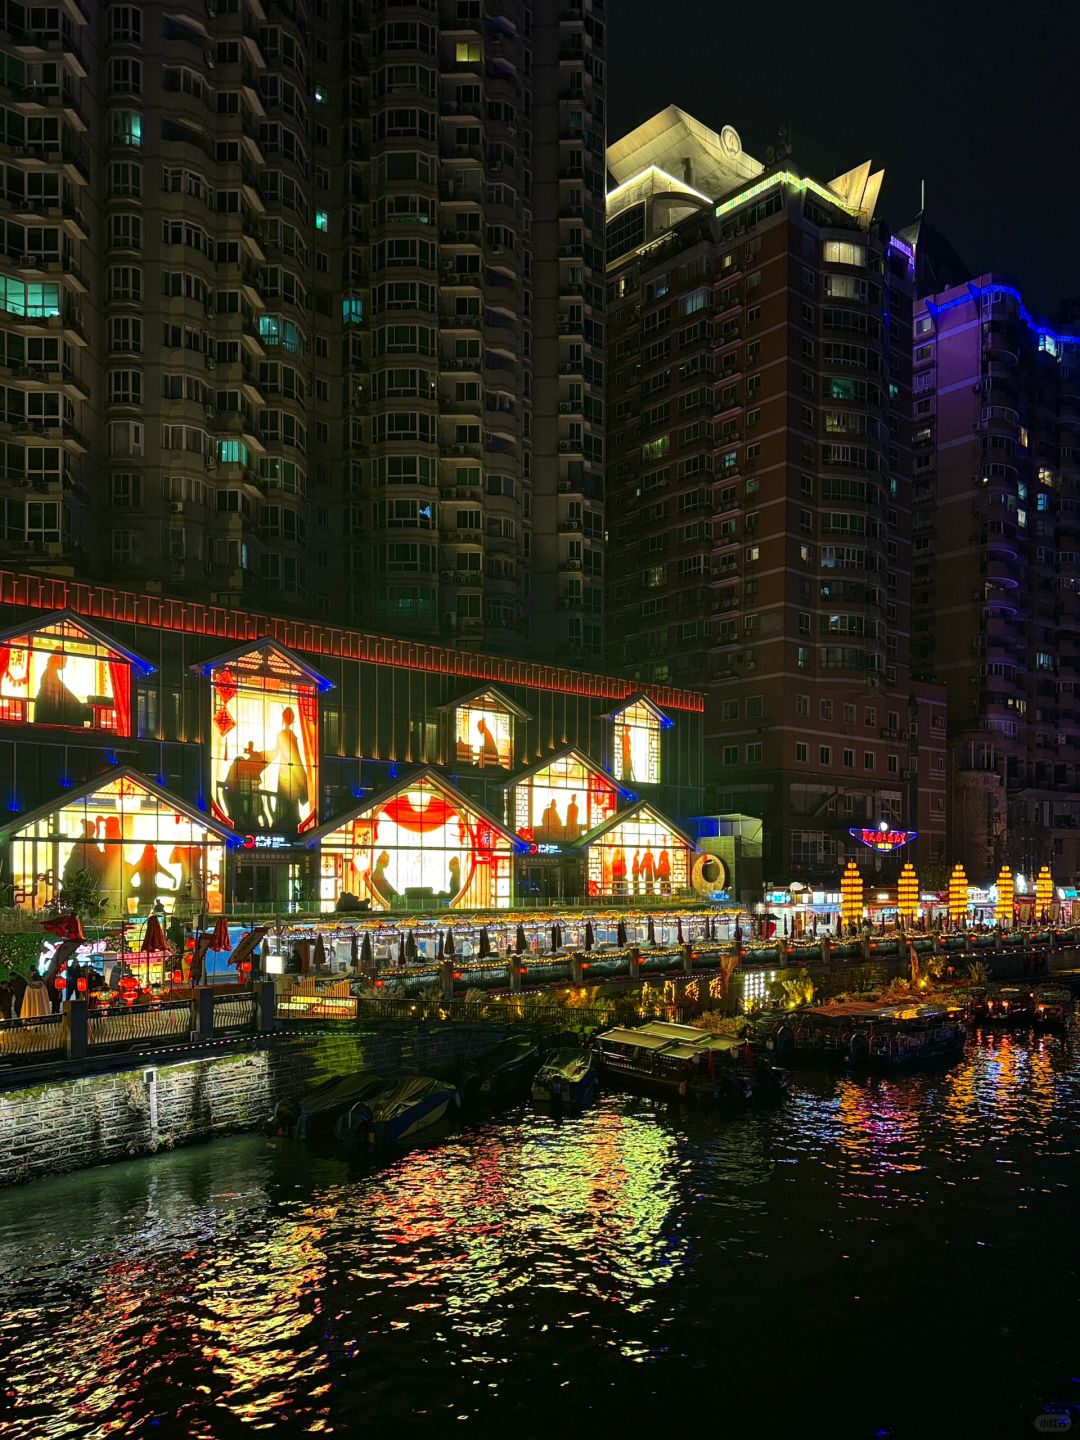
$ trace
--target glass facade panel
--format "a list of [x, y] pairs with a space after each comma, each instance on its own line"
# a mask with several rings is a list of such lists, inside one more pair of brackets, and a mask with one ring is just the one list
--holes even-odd
[[324, 911], [333, 910], [343, 892], [371, 901], [371, 909], [384, 911], [437, 900], [453, 909], [506, 908], [510, 905], [513, 846], [509, 839], [462, 799], [427, 780], [422, 780], [359, 814], [321, 840], [320, 905]]
[[95, 639], [73, 622], [62, 621], [0, 643], [0, 723], [29, 724], [99, 731], [122, 735], [131, 735], [131, 666], [127, 660]]
[[212, 687], [211, 738], [212, 814], [242, 834], [294, 834], [313, 828], [317, 821], [319, 734], [318, 698], [314, 683], [302, 678], [286, 658], [271, 650], [252, 653], [211, 671]]
[[513, 763], [514, 717], [493, 697], [484, 696], [461, 706], [454, 711], [456, 746], [456, 763], [488, 768], [510, 769]]
[[571, 843], [612, 816], [617, 808], [618, 790], [611, 780], [575, 756], [562, 756], [514, 787], [514, 827], [524, 839], [541, 843]]
[[202, 908], [213, 914], [222, 912], [224, 876], [224, 841], [168, 798], [164, 798], [125, 774], [102, 784], [96, 792], [67, 804], [12, 834], [12, 865], [16, 904], [37, 910], [53, 902], [80, 871], [87, 871], [93, 879], [105, 918], [144, 915], [156, 908], [190, 918]]
[[662, 726], [654, 711], [644, 703], [639, 702], [629, 706], [614, 718], [614, 749], [612, 770], [616, 778], [623, 783], [640, 783], [657, 784], [660, 780], [660, 737]]
[[683, 894], [688, 888], [690, 846], [659, 817], [647, 809], [639, 809], [604, 833], [588, 846], [588, 879], [590, 896], [662, 896]]

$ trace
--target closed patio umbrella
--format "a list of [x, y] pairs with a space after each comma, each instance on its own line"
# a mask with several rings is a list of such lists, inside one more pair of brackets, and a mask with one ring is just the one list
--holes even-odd
[[621, 918], [617, 925], [617, 944], [621, 947], [625, 947], [627, 943], [627, 932], [625, 923]]
[[397, 958], [399, 966], [404, 967], [407, 961], [405, 935], [399, 935], [398, 956]]
[[358, 968], [359, 954], [358, 940], [355, 932], [351, 935], [350, 946], [350, 961], [351, 967], [354, 971]]
[[559, 949], [559, 926], [556, 924], [551, 926], [551, 949], [553, 953]]
[[448, 927], [446, 931], [445, 948], [444, 946], [445, 955], [450, 958], [454, 957], [456, 953], [453, 931]]
[[231, 947], [227, 920], [223, 917], [219, 917], [215, 922], [211, 936], [209, 948], [217, 952], [229, 951]]
[[140, 948], [140, 952], [146, 954], [161, 954], [167, 949], [165, 936], [158, 915], [151, 914], [148, 918]]
[[647, 922], [647, 938], [648, 944], [655, 946], [656, 944], [655, 922], [653, 917], [649, 916]]
[[326, 951], [323, 937], [320, 933], [316, 938], [314, 946], [314, 953], [313, 962], [315, 970], [322, 970], [326, 968], [327, 962]]
[[444, 958], [444, 938], [442, 932], [440, 931], [437, 936], [437, 942], [436, 959], [440, 961]]
[[491, 951], [491, 947], [490, 938], [486, 926], [481, 926], [478, 941], [478, 958], [483, 959], [490, 955]]
[[406, 960], [411, 963], [418, 959], [418, 953], [417, 944], [414, 931], [410, 930], [407, 935], [406, 940]]
[[528, 948], [528, 943], [524, 928], [523, 923], [519, 922], [517, 926], [515, 945], [515, 953], [522, 954], [526, 952]]
[[360, 965], [366, 971], [370, 971], [373, 967], [373, 951], [370, 932], [365, 931], [360, 949]]
[[684, 942], [684, 936], [681, 917], [677, 917], [677, 943], [681, 946]]
[[593, 927], [591, 921], [587, 921], [585, 926], [584, 947], [585, 951], [591, 951], [595, 943], [595, 937]]

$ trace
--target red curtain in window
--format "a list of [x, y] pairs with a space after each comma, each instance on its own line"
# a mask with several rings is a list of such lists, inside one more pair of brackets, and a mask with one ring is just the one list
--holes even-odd
[[307, 687], [297, 688], [297, 702], [308, 783], [308, 800], [312, 811], [301, 823], [300, 830], [310, 829], [318, 823], [318, 794], [317, 789], [318, 767], [318, 700], [314, 690]]
[[108, 661], [108, 667], [116, 718], [116, 733], [122, 736], [129, 736], [131, 732], [131, 706], [130, 667], [125, 661]]

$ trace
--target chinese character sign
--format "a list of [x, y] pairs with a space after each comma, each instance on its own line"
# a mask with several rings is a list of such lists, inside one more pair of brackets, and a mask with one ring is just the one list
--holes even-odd
[[65, 621], [5, 641], [0, 647], [0, 722], [103, 731], [119, 735], [131, 734], [130, 665], [126, 659], [90, 636], [73, 622]]
[[614, 745], [612, 769], [616, 779], [625, 784], [634, 783], [657, 784], [660, 780], [660, 747], [661, 723], [652, 709], [639, 701], [617, 714], [614, 720]]
[[293, 835], [311, 828], [316, 824], [318, 795], [318, 703], [314, 685], [301, 680], [272, 653], [247, 658], [211, 671], [211, 802], [214, 815], [242, 834], [272, 833]]
[[456, 745], [456, 763], [486, 768], [510, 769], [513, 762], [513, 717], [501, 707], [477, 703], [460, 706], [454, 713]]
[[555, 844], [572, 843], [615, 813], [618, 793], [616, 788], [606, 776], [572, 754], [558, 758], [514, 787], [514, 828], [520, 834], [529, 830], [532, 840]]
[[88, 886], [103, 918], [144, 915], [156, 908], [191, 919], [200, 910], [221, 912], [224, 880], [224, 845], [219, 836], [178, 806], [124, 774], [102, 785], [98, 790], [15, 832], [12, 842], [12, 870], [17, 904], [38, 910], [58, 899], [64, 889], [78, 883], [84, 891]]
[[358, 814], [321, 841], [321, 906], [331, 911], [345, 891], [369, 902], [374, 910], [398, 909], [411, 901], [439, 900], [451, 908], [506, 908], [510, 902], [512, 841], [455, 794], [448, 794], [427, 779]]

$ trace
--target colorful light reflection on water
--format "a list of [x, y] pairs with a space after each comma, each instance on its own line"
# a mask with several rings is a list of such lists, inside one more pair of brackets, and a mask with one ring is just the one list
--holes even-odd
[[1080, 1118], [1080, 1066], [1064, 1039], [988, 1035], [954, 1068], [927, 1076], [869, 1079], [801, 1074], [784, 1109], [721, 1122], [617, 1095], [565, 1122], [522, 1106], [371, 1168], [282, 1141], [248, 1136], [5, 1192], [0, 1237], [5, 1302], [0, 1320], [0, 1435], [18, 1440], [125, 1435], [380, 1435], [399, 1423], [543, 1437], [565, 1426], [712, 1416], [753, 1433], [920, 1436], [1029, 1434], [1042, 1406], [1077, 1399], [1075, 1199]]

